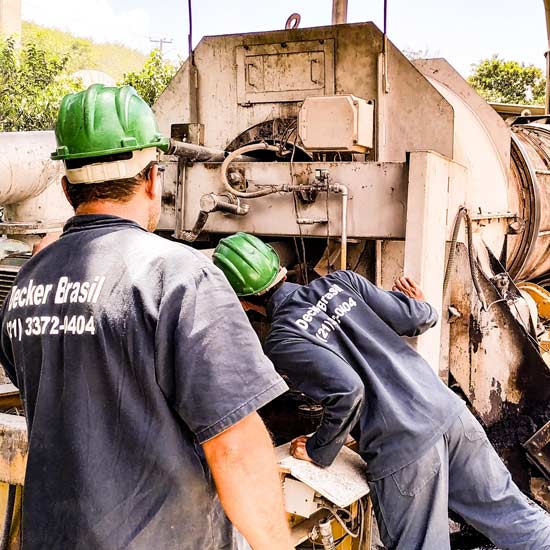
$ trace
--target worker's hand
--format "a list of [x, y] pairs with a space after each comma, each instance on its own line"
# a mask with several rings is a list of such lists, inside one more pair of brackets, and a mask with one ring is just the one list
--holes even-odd
[[308, 436], [303, 435], [298, 437], [291, 441], [290, 450], [290, 454], [294, 457], [298, 459], [310, 462], [313, 462], [309, 456], [307, 452], [306, 445], [307, 440], [309, 439]]
[[409, 277], [401, 277], [395, 281], [392, 290], [399, 291], [403, 293], [407, 296], [414, 299], [419, 300], [425, 300], [425, 297], [421, 289], [415, 281]]

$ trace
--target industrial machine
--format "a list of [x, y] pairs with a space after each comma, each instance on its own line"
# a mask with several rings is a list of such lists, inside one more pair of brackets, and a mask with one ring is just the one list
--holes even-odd
[[[462, 77], [443, 59], [409, 61], [372, 22], [204, 38], [153, 106], [162, 131], [173, 138], [170, 154], [165, 156], [163, 209], [159, 233], [209, 252], [223, 235], [245, 230], [275, 243], [292, 279], [302, 283], [335, 269], [353, 269], [387, 289], [403, 272], [417, 280], [442, 318], [435, 328], [411, 342], [443, 379], [461, 394], [482, 422], [520, 487], [550, 510], [550, 279], [550, 125], [547, 116], [520, 113], [505, 120], [469, 87]], [[59, 229], [68, 215], [59, 187], [59, 169], [46, 156], [54, 147], [53, 133], [0, 135], [0, 201], [5, 209], [0, 231], [9, 238], [0, 243], [0, 293], [5, 293], [34, 241], [45, 233]], [[339, 548], [367, 548], [366, 537], [351, 537], [361, 518], [369, 522], [363, 492], [348, 506], [338, 506], [312, 486], [292, 476], [287, 489], [293, 496], [290, 519], [300, 548], [322, 547], [329, 517], [342, 532]], [[279, 445], [313, 428], [323, 411], [300, 394], [290, 393], [262, 411]], [[0, 446], [0, 481], [20, 483], [24, 447], [20, 426], [12, 430], [6, 421]], [[251, 317], [261, 337], [265, 325]]]

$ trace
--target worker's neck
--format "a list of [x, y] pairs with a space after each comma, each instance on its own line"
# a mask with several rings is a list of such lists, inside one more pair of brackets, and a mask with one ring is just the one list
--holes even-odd
[[140, 207], [131, 200], [127, 202], [105, 201], [95, 201], [89, 202], [78, 207], [75, 211], [76, 215], [108, 215], [115, 216], [133, 221], [146, 229], [148, 228], [149, 217], [146, 209]]
[[267, 317], [267, 309], [265, 305], [260, 305], [249, 302], [245, 300], [241, 300], [241, 304], [244, 310], [247, 311], [254, 311], [265, 317]]

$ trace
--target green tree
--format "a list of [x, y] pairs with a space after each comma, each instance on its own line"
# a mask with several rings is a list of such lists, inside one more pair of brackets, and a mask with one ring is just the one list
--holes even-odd
[[54, 127], [60, 102], [63, 96], [81, 88], [81, 82], [68, 77], [65, 73], [68, 57], [60, 57], [31, 44], [18, 51], [12, 39], [0, 42], [0, 131], [15, 131], [46, 130]]
[[160, 51], [157, 49], [151, 52], [141, 71], [127, 73], [120, 84], [128, 84], [134, 87], [141, 97], [151, 106], [163, 91], [176, 73], [176, 67], [171, 63], [163, 61]]
[[491, 58], [485, 59], [475, 65], [473, 74], [468, 77], [468, 81], [480, 95], [488, 101], [505, 103], [526, 104], [544, 104], [545, 80], [542, 70], [537, 67], [514, 61], [506, 61], [495, 55]]

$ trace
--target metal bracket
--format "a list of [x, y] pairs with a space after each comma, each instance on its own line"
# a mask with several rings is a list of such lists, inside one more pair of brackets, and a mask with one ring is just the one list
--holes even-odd
[[18, 234], [23, 235], [48, 233], [61, 231], [65, 222], [54, 223], [56, 224], [49, 223], [49, 224], [38, 221], [34, 222], [4, 222], [0, 223], [0, 234], [9, 234], [13, 235]]
[[527, 450], [529, 460], [535, 464], [539, 468], [546, 478], [550, 480], [550, 422], [548, 422], [526, 442], [522, 445]]

